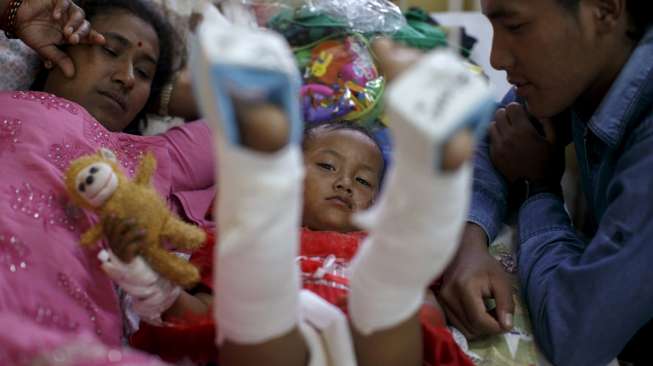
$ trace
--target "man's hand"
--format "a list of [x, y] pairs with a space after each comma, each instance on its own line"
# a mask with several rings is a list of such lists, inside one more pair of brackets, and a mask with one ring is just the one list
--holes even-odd
[[[468, 339], [472, 339], [487, 335], [498, 334], [512, 329], [514, 308], [510, 279], [499, 262], [489, 255], [487, 247], [487, 239], [483, 230], [476, 224], [468, 223], [464, 230], [460, 249], [456, 257], [445, 273], [443, 279], [443, 285], [438, 295], [438, 299], [444, 310], [448, 320], [465, 335]], [[486, 308], [484, 300], [494, 298], [496, 305], [493, 316]]]
[[58, 47], [67, 44], [77, 44], [81, 43], [92, 44], [102, 44], [106, 41], [103, 36], [91, 28], [90, 24], [85, 18], [84, 11], [70, 0], [25, 0], [18, 10], [16, 21], [16, 35], [27, 45], [36, 51], [48, 63], [52, 63], [60, 68], [67, 77], [73, 77], [75, 72], [73, 63], [69, 56]]
[[552, 122], [548, 120], [540, 120], [542, 131], [544, 135], [540, 134], [530, 120], [524, 107], [517, 103], [511, 103], [505, 108], [501, 108], [497, 110], [494, 121], [489, 128], [490, 146], [490, 157], [496, 169], [502, 174], [510, 185], [519, 179], [524, 178], [534, 182], [543, 182], [559, 184], [564, 168], [564, 150], [556, 144], [556, 137]]

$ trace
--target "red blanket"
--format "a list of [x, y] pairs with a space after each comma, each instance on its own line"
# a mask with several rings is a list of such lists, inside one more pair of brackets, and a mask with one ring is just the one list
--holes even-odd
[[[302, 273], [303, 287], [314, 292], [346, 312], [347, 297], [349, 289], [345, 271], [366, 234], [361, 232], [351, 233], [340, 233], [302, 229], [301, 233], [300, 264]], [[141, 322], [141, 328], [130, 340], [132, 346], [159, 355], [166, 361], [174, 362], [187, 357], [196, 362], [208, 362], [217, 360], [217, 350], [215, 346], [215, 326], [211, 314], [199, 317], [190, 315], [181, 319], [173, 319], [166, 326], [158, 327]], [[434, 306], [424, 305], [420, 313], [423, 335], [425, 365], [461, 366], [474, 366], [455, 343], [452, 336], [446, 328], [443, 316]], [[202, 285], [211, 291], [213, 280], [213, 267], [212, 260], [215, 240], [213, 234], [209, 232], [207, 244], [191, 256], [191, 261], [200, 269], [202, 276]]]

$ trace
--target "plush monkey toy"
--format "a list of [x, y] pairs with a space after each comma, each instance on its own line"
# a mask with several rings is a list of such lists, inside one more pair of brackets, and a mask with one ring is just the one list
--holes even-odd
[[115, 154], [110, 150], [102, 148], [96, 153], [80, 157], [72, 162], [65, 174], [66, 185], [73, 202], [81, 207], [93, 210], [100, 215], [100, 222], [81, 235], [81, 245], [88, 246], [94, 244], [104, 236], [102, 224], [103, 220], [110, 215], [120, 218], [136, 220], [137, 225], [147, 231], [140, 253], [153, 269], [164, 277], [183, 287], [189, 287], [200, 280], [199, 272], [196, 267], [165, 249], [161, 244], [164, 239], [182, 249], [195, 249], [201, 246], [206, 238], [205, 232], [197, 227], [183, 222], [170, 211], [163, 200], [149, 182], [156, 168], [156, 161], [152, 153], [147, 153], [141, 161], [135, 177], [132, 182], [127, 178], [119, 167]]

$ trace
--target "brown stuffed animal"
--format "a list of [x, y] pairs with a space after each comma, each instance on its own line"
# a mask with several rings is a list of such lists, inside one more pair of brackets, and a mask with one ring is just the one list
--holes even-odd
[[119, 167], [115, 154], [111, 151], [103, 148], [96, 153], [80, 157], [71, 163], [65, 174], [66, 185], [73, 202], [82, 207], [90, 209], [98, 213], [101, 221], [81, 235], [81, 245], [86, 246], [94, 244], [104, 236], [102, 222], [110, 215], [120, 218], [135, 220], [137, 225], [147, 231], [140, 253], [153, 269], [169, 280], [184, 287], [189, 287], [201, 280], [196, 267], [163, 248], [161, 244], [164, 238], [181, 249], [196, 249], [205, 242], [206, 233], [197, 227], [183, 222], [170, 211], [163, 200], [151, 185], [150, 180], [156, 168], [156, 161], [152, 153], [147, 153], [141, 161], [135, 177], [132, 182], [127, 178]]

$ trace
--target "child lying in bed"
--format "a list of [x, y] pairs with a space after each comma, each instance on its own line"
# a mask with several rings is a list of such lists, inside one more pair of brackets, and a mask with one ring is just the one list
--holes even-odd
[[[364, 129], [351, 124], [343, 123], [316, 126], [306, 130], [303, 147], [305, 177], [304, 184], [302, 227], [300, 234], [300, 252], [297, 257], [300, 267], [303, 288], [310, 290], [345, 311], [349, 286], [346, 270], [366, 235], [351, 223], [352, 213], [369, 207], [377, 197], [384, 165], [381, 151], [371, 134]], [[173, 321], [165, 326], [154, 327], [145, 325], [134, 339], [135, 346], [159, 354], [171, 361], [191, 355], [204, 360], [211, 354], [214, 338], [206, 328], [208, 323], [206, 317], [189, 316], [188, 312], [210, 316], [211, 291], [214, 287], [212, 258], [213, 246], [212, 242], [194, 255], [190, 260], [202, 269], [202, 287], [191, 295], [183, 291], [171, 307], [164, 312], [163, 319]], [[402, 331], [389, 338], [402, 339], [420, 354], [420, 349], [425, 345], [424, 358], [431, 364], [444, 364], [437, 356], [443, 353], [451, 355], [453, 364], [466, 364], [465, 359], [444, 328], [441, 316], [433, 306], [426, 304], [421, 307], [421, 314], [411, 314], [410, 320], [401, 327]], [[114, 222], [111, 238], [112, 247], [118, 257], [128, 261], [138, 247], [136, 228], [124, 222]], [[257, 278], [256, 271], [244, 270], [239, 276]], [[420, 322], [424, 340], [420, 340]], [[159, 341], [163, 336], [168, 338], [163, 344]], [[209, 338], [202, 341], [198, 337]]]
[[[115, 223], [117, 235], [111, 241], [115, 254], [103, 267], [123, 288], [140, 298], [141, 314], [155, 320], [165, 309], [169, 315], [191, 311], [207, 312], [213, 302], [221, 364], [323, 365], [329, 362], [340, 365], [376, 365], [469, 364], [446, 333], [432, 323], [420, 325], [419, 313], [427, 286], [439, 274], [455, 251], [468, 200], [470, 168], [465, 162], [471, 153], [471, 143], [466, 132], [455, 134], [462, 129], [462, 114], [480, 107], [478, 95], [461, 92], [470, 78], [454, 65], [444, 74], [442, 87], [423, 91], [439, 109], [427, 118], [411, 118], [396, 104], [392, 126], [396, 153], [381, 195], [379, 189], [384, 166], [381, 151], [368, 133], [343, 125], [326, 126], [310, 129], [301, 149], [297, 137], [301, 123], [292, 97], [281, 101], [244, 100], [230, 95], [232, 114], [225, 114], [225, 98], [213, 91], [223, 114], [208, 113], [216, 127], [218, 143], [219, 188], [217, 214], [220, 241], [215, 251], [214, 280], [206, 283], [213, 291], [214, 300], [205, 294], [193, 296], [158, 281], [138, 284], [138, 278], [150, 268], [138, 257], [126, 265], [138, 251], [138, 233], [123, 223]], [[451, 66], [447, 61], [431, 59], [407, 74], [394, 92], [405, 92], [406, 82], [428, 79], [428, 63]], [[375, 204], [355, 221], [352, 215]], [[443, 81], [453, 74], [458, 82], [448, 85]], [[300, 278], [311, 291], [300, 292]], [[344, 306], [352, 325], [336, 305]], [[292, 81], [285, 92], [293, 96]], [[303, 276], [295, 262], [299, 255]], [[357, 233], [362, 225], [370, 234]], [[300, 253], [298, 229], [302, 224]]]

